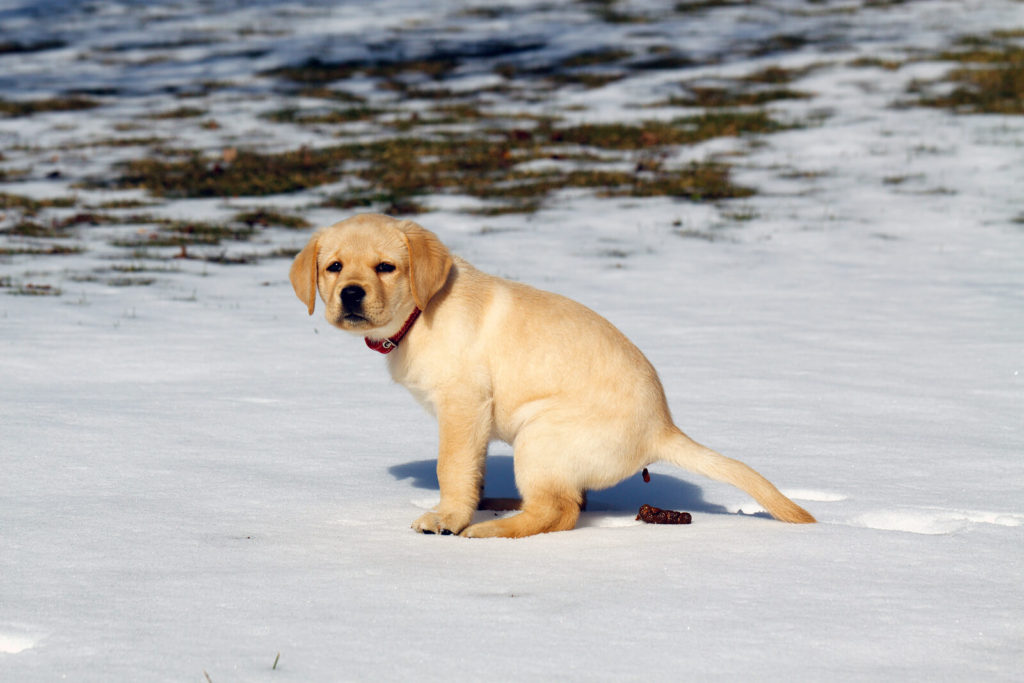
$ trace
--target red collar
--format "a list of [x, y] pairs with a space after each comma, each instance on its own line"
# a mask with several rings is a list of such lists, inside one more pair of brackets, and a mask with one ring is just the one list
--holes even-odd
[[407, 333], [420, 314], [421, 312], [419, 308], [415, 308], [411, 314], [397, 334], [389, 338], [382, 340], [372, 340], [369, 338], [364, 338], [366, 345], [371, 349], [383, 354], [387, 354], [394, 350]]

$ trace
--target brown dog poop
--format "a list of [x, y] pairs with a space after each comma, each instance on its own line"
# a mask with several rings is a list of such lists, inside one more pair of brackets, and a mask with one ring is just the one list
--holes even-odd
[[690, 513], [671, 510], [664, 510], [644, 503], [640, 508], [636, 518], [636, 520], [652, 524], [690, 524], [692, 520]]

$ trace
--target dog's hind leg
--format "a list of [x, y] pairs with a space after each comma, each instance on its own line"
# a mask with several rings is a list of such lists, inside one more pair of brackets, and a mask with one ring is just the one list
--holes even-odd
[[573, 529], [579, 516], [582, 500], [582, 492], [542, 490], [524, 495], [521, 512], [506, 518], [478, 523], [470, 526], [462, 532], [463, 536], [476, 538], [489, 537], [499, 537], [518, 538], [543, 533]]

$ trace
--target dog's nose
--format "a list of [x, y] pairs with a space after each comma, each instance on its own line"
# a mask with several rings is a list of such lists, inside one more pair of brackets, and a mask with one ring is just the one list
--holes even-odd
[[361, 308], [361, 304], [365, 296], [365, 291], [362, 287], [355, 285], [350, 285], [342, 289], [341, 294], [341, 300], [345, 309], [352, 311], [356, 311]]

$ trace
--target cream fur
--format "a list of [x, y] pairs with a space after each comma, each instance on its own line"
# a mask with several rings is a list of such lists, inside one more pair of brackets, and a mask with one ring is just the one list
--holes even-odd
[[[617, 329], [598, 314], [570, 299], [483, 273], [458, 257], [452, 257], [434, 234], [411, 222], [369, 214], [356, 216], [317, 233], [297, 257], [290, 272], [295, 292], [313, 314], [317, 292], [326, 304], [326, 319], [343, 330], [380, 340], [395, 334], [416, 306], [424, 312], [388, 359], [390, 374], [438, 418], [439, 426], [438, 474], [441, 504], [412, 523], [418, 532], [515, 537], [574, 528], [585, 490], [608, 488], [659, 459], [734, 485], [752, 495], [770, 514], [785, 522], [808, 523], [816, 520], [751, 468], [695, 443], [673, 424], [658, 375], [642, 353]], [[513, 445], [516, 484], [523, 498], [521, 513], [503, 519], [470, 524], [480, 500], [487, 444], [497, 439]], [[360, 319], [347, 315], [341, 302], [341, 290], [354, 284], [366, 292]], [[380, 262], [396, 266], [393, 272], [376, 272]], [[339, 274], [325, 270], [334, 262], [342, 264]]]

